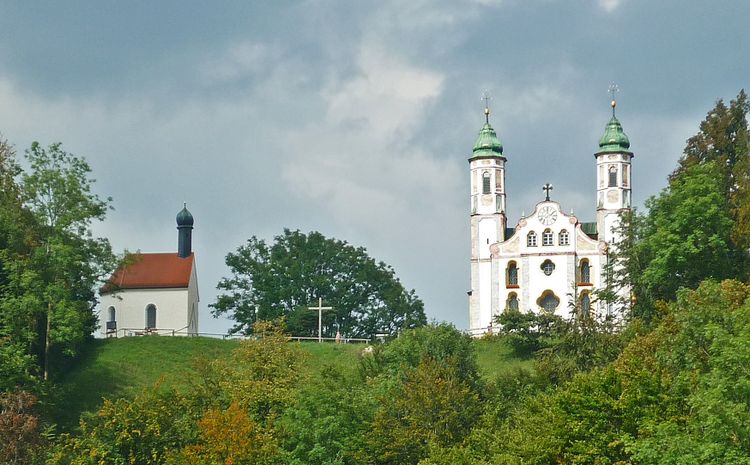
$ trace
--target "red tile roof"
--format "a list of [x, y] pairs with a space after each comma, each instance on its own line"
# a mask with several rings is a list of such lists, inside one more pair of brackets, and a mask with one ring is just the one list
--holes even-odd
[[122, 289], [184, 288], [188, 287], [192, 270], [194, 255], [181, 259], [176, 253], [141, 253], [133, 255], [134, 261], [127, 265], [120, 267], [110, 278], [100, 291], [104, 293]]

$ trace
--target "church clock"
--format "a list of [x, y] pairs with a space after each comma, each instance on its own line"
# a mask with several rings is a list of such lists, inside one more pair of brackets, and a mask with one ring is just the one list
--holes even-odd
[[549, 206], [544, 206], [546, 207], [541, 208], [538, 214], [537, 218], [543, 225], [548, 226], [554, 223], [557, 219], [557, 212], [554, 208]]

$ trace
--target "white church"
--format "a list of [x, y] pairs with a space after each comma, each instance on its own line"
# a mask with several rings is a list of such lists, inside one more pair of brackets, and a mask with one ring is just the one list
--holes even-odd
[[199, 330], [198, 325], [198, 311], [199, 297], [195, 255], [192, 250], [192, 232], [194, 220], [192, 215], [185, 206], [177, 215], [178, 243], [177, 252], [157, 253], [142, 253], [134, 254], [129, 261], [117, 269], [100, 291], [101, 297], [99, 319], [101, 331], [98, 337], [114, 337], [163, 334], [168, 335], [197, 335]]
[[615, 317], [619, 310], [603, 302], [597, 303], [593, 292], [606, 286], [606, 268], [609, 252], [619, 240], [616, 230], [621, 212], [631, 207], [631, 161], [633, 157], [628, 139], [615, 115], [616, 101], [612, 99], [612, 116], [599, 143], [599, 150], [594, 154], [596, 166], [596, 222], [586, 223], [571, 214], [566, 214], [560, 204], [551, 198], [549, 184], [544, 186], [545, 198], [510, 228], [506, 213], [505, 171], [507, 159], [500, 141], [489, 122], [489, 109], [485, 109], [486, 123], [480, 131], [469, 161], [471, 194], [471, 289], [469, 293], [469, 326], [471, 334], [478, 335], [492, 331], [494, 317], [507, 309], [537, 312], [544, 311], [567, 317], [574, 306], [588, 312]]

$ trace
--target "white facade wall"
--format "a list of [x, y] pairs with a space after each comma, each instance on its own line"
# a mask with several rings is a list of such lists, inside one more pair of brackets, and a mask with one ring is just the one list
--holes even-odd
[[[554, 313], [563, 316], [568, 316], [574, 302], [584, 290], [590, 291], [602, 285], [600, 274], [606, 259], [604, 244], [590, 238], [582, 231], [577, 218], [564, 214], [556, 202], [540, 202], [532, 214], [520, 220], [512, 237], [505, 242], [496, 244], [492, 247], [493, 259], [500, 277], [498, 281], [497, 300], [492, 304], [493, 315], [497, 315], [507, 307], [507, 302], [511, 293], [515, 293], [519, 301], [519, 311], [539, 311], [540, 307], [537, 300], [550, 290], [560, 301]], [[588, 260], [590, 267], [590, 280], [587, 286], [580, 282], [579, 270], [582, 260]], [[518, 269], [518, 284], [514, 285], [508, 282], [508, 268], [511, 263], [515, 263]], [[543, 224], [539, 218], [540, 209], [548, 208], [554, 212], [555, 221], [547, 220], [548, 224]], [[552, 233], [553, 245], [543, 245], [543, 234], [547, 230]], [[528, 246], [527, 235], [533, 231], [537, 236], [537, 246]], [[554, 264], [554, 269], [550, 275], [545, 275], [542, 265], [548, 261]], [[560, 245], [560, 234], [564, 230], [568, 235], [568, 245]]]
[[106, 324], [109, 318], [110, 307], [114, 307], [118, 332], [117, 336], [130, 335], [143, 331], [147, 328], [146, 313], [146, 307], [151, 304], [156, 305], [156, 329], [158, 333], [169, 334], [173, 331], [179, 331], [179, 335], [194, 334], [199, 333], [199, 296], [195, 266], [192, 267], [190, 282], [187, 288], [135, 289], [127, 289], [101, 295], [98, 318], [100, 327], [97, 337], [107, 337]]

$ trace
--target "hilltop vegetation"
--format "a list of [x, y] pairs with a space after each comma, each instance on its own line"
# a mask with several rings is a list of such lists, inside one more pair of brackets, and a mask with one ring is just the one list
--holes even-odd
[[[49, 412], [51, 420], [63, 431], [68, 431], [77, 425], [81, 413], [97, 411], [104, 399], [132, 398], [157, 384], [162, 388], [182, 391], [190, 387], [190, 380], [198, 375], [197, 368], [200, 363], [227, 356], [239, 346], [239, 340], [225, 340], [205, 338], [143, 337], [92, 341], [77, 362], [60, 381], [56, 395], [57, 405]], [[328, 366], [350, 375], [355, 373], [365, 346], [360, 344], [340, 344], [296, 343], [308, 357], [300, 369], [313, 377], [321, 366]], [[507, 343], [498, 338], [474, 341], [479, 369], [483, 377], [490, 379], [499, 373], [531, 365], [531, 360], [516, 357]]]

